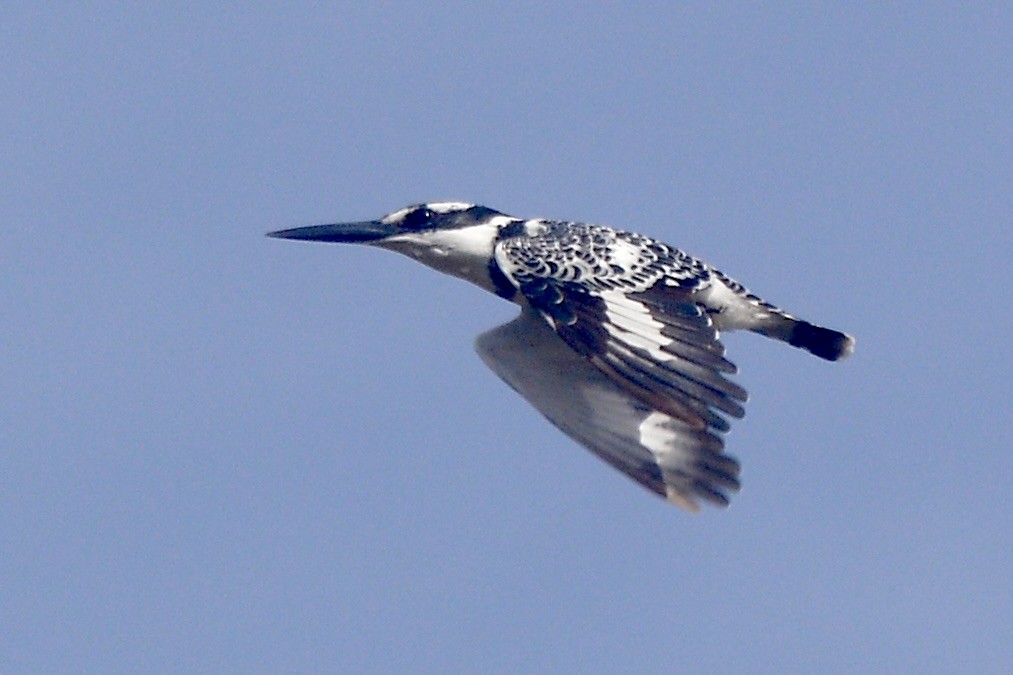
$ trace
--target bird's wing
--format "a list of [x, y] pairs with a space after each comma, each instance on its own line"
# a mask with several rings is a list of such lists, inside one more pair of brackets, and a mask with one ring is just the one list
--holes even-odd
[[558, 338], [554, 330], [533, 310], [525, 309], [517, 319], [481, 335], [476, 341], [476, 350], [488, 367], [530, 403], [553, 424], [617, 469], [625, 473], [647, 488], [687, 510], [696, 511], [700, 499], [724, 506], [728, 503], [727, 492], [738, 490], [739, 463], [724, 453], [721, 435], [662, 412], [647, 404]]
[[[727, 498], [716, 488], [736, 486], [737, 463], [722, 455], [721, 434], [730, 428], [726, 416], [742, 418], [746, 391], [723, 376], [737, 370], [726, 358], [710, 318], [692, 299], [700, 271], [687, 268], [679, 253], [649, 240], [608, 230], [582, 229], [565, 231], [571, 251], [560, 254], [560, 234], [552, 233], [551, 251], [548, 242], [529, 237], [503, 241], [495, 249], [496, 264], [552, 332], [576, 357], [570, 365], [582, 362], [581, 377], [595, 377], [594, 420], [575, 415], [563, 423], [558, 404], [553, 416], [514, 382], [510, 383], [563, 430], [625, 472], [678, 504], [690, 508], [696, 496], [727, 504]], [[653, 460], [656, 482], [645, 481], [643, 457]], [[602, 404], [607, 398], [616, 402], [616, 412], [605, 414]], [[579, 433], [573, 419], [593, 426], [588, 433]], [[709, 483], [706, 477], [715, 471], [715, 462], [722, 467]], [[629, 418], [623, 425], [608, 415]], [[609, 382], [608, 397], [601, 393]]]

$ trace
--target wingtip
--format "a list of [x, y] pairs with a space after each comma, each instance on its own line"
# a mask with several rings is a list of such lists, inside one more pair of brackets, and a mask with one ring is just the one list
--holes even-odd
[[666, 496], [667, 501], [692, 514], [697, 514], [701, 511], [699, 504], [684, 495], [670, 485], [666, 487]]

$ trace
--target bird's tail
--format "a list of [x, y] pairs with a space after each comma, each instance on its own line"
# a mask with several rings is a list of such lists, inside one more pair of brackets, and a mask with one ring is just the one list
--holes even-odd
[[854, 351], [855, 339], [850, 335], [787, 316], [772, 315], [764, 325], [751, 329], [758, 333], [786, 342], [791, 345], [805, 350], [821, 358], [831, 361], [836, 361], [847, 357]]
[[821, 358], [831, 361], [837, 361], [850, 355], [854, 351], [855, 339], [851, 336], [841, 332], [819, 326], [803, 321], [796, 321], [789, 342], [793, 346], [804, 349]]

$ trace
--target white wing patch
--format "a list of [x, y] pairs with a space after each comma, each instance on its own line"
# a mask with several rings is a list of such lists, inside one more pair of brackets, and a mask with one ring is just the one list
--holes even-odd
[[661, 347], [670, 344], [674, 341], [661, 333], [666, 325], [654, 319], [647, 307], [643, 304], [632, 300], [621, 291], [605, 291], [601, 295], [606, 304], [606, 316], [609, 321], [603, 325], [610, 335], [631, 345], [643, 349], [656, 361], [667, 361], [673, 359], [672, 355], [662, 351]]
[[[685, 462], [687, 458], [678, 456], [677, 450], [669, 447], [673, 436], [671, 425], [674, 420], [669, 416], [659, 412], [651, 412], [640, 424], [638, 428], [640, 444], [650, 450], [655, 456], [659, 466], [670, 466]], [[680, 492], [677, 485], [665, 485], [666, 492], [665, 497], [670, 501], [681, 507], [690, 511], [698, 511], [698, 506]]]
[[712, 502], [727, 503], [727, 499], [722, 490], [739, 490], [738, 474], [739, 467], [735, 460], [721, 453], [721, 446], [707, 449], [693, 433], [688, 433], [684, 423], [667, 415], [654, 411], [639, 424], [639, 443], [652, 452], [661, 471], [665, 488], [665, 497], [671, 502], [690, 511], [697, 511], [698, 507], [692, 496], [703, 496]]

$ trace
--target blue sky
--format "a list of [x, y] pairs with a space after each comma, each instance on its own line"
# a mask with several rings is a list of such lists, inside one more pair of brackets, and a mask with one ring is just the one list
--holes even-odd
[[[587, 5], [583, 3], [254, 3], [150, 8], [138, 3], [14, 3], [0, 7], [0, 298], [0, 671], [681, 672], [1007, 672], [1013, 668], [1010, 475], [1011, 171], [1011, 10], [1005, 3], [837, 3]], [[586, 220], [644, 232], [697, 254], [798, 315], [855, 334], [855, 357], [834, 365], [749, 334], [725, 339], [752, 399], [727, 444], [743, 464], [743, 489], [730, 508], [691, 516], [653, 497], [560, 434], [483, 367], [471, 348], [475, 335], [513, 317], [513, 305], [384, 251], [267, 240], [268, 229], [378, 216], [411, 202], [449, 199], [479, 202], [513, 214]]]

